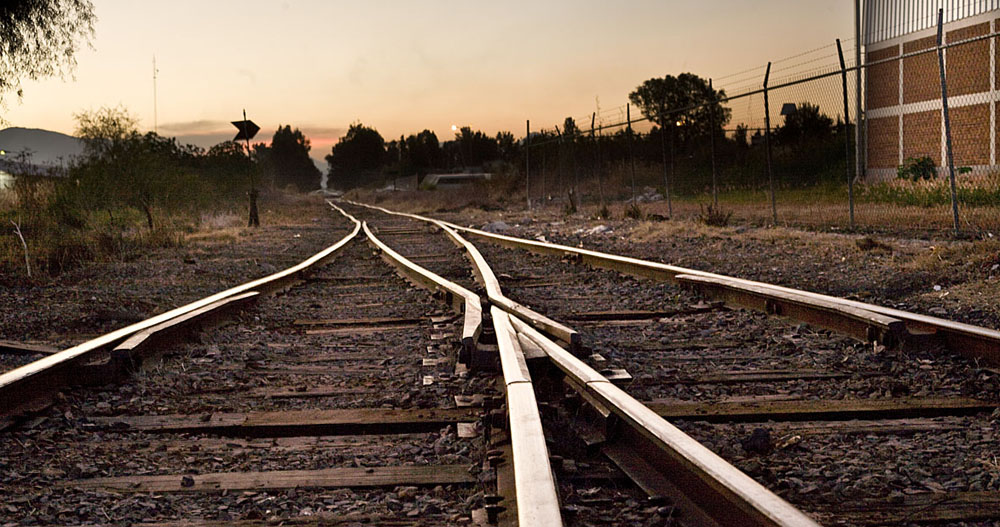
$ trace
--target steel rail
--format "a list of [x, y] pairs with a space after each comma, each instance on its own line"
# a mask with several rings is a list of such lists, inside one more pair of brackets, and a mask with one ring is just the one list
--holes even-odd
[[[880, 335], [886, 329], [894, 331], [891, 319], [898, 319], [905, 324], [905, 334], [897, 336], [903, 341], [929, 335], [940, 337], [950, 350], [972, 359], [981, 359], [994, 365], [1000, 365], [1000, 331], [983, 327], [823, 294], [681, 267], [667, 264], [579, 248], [503, 235], [441, 221], [445, 225], [481, 239], [538, 253], [573, 257], [583, 263], [632, 275], [682, 283], [684, 279], [678, 280], [678, 276], [683, 275], [705, 278], [734, 295], [743, 290], [753, 289], [758, 294], [769, 294], [776, 303], [781, 296], [794, 295], [795, 299], [806, 302], [803, 307], [814, 305], [817, 309], [810, 309], [816, 317], [812, 323], [835, 330], [843, 330], [845, 323], [856, 324], [859, 317], [864, 318], [865, 312], [890, 318], [881, 320], [872, 316], [865, 334]], [[753, 308], [757, 303], [737, 294], [740, 304]], [[788, 317], [793, 315], [789, 309]]]
[[[515, 408], [511, 396], [513, 390], [531, 390], [530, 375], [518, 342], [520, 336], [524, 336], [545, 352], [553, 363], [577, 386], [586, 392], [587, 400], [615, 415], [628, 429], [617, 435], [626, 449], [648, 455], [645, 460], [662, 478], [681, 491], [688, 502], [698, 509], [700, 519], [720, 525], [793, 526], [819, 526], [816, 522], [702, 445], [616, 386], [595, 370], [545, 336], [528, 322], [536, 314], [525, 306], [514, 304], [508, 313], [495, 305], [491, 308], [507, 386], [509, 412]], [[477, 249], [452, 230], [451, 235], [466, 247], [474, 264], [476, 274], [483, 279], [491, 299], [504, 297], [494, 273]], [[408, 216], [434, 223], [449, 231], [450, 224], [413, 215]], [[521, 493], [525, 488], [518, 479], [517, 490], [520, 517]], [[529, 400], [527, 394], [516, 396], [525, 398], [524, 404], [535, 404], [533, 391]], [[524, 523], [520, 525], [549, 525], [549, 523]], [[516, 420], [511, 413], [512, 432]], [[535, 475], [542, 476], [536, 468]]]
[[464, 305], [464, 318], [462, 340], [463, 345], [466, 349], [472, 351], [482, 331], [483, 319], [481, 300], [477, 294], [434, 273], [414, 263], [397, 252], [376, 237], [365, 221], [361, 223], [366, 236], [373, 246], [388, 262], [396, 267], [406, 277], [418, 285], [443, 294], [447, 303], [457, 311], [461, 311]]
[[594, 400], [609, 410], [625, 427], [619, 431], [617, 439], [625, 441], [625, 447], [644, 456], [647, 463], [660, 472], [698, 508], [703, 516], [720, 525], [795, 526], [818, 526], [819, 524], [677, 428], [609, 381], [599, 373], [515, 316], [510, 319], [516, 331], [525, 336], [545, 351], [549, 358], [573, 383], [585, 391], [587, 400]]
[[[497, 340], [506, 394], [514, 472], [518, 522], [522, 526], [562, 526], [559, 502], [534, 390], [524, 357], [507, 313], [493, 306], [491, 313]], [[447, 291], [453, 299], [464, 298], [466, 311], [465, 333], [474, 332], [477, 339], [482, 325], [482, 315], [479, 295], [465, 288], [413, 263], [377, 238], [366, 222], [362, 222], [362, 228], [372, 245], [403, 274], [423, 287], [436, 291]], [[476, 330], [469, 329], [474, 325], [478, 326]]]
[[580, 335], [576, 330], [549, 318], [525, 306], [510, 299], [503, 294], [498, 279], [482, 255], [475, 246], [460, 236], [455, 230], [441, 222], [434, 222], [441, 228], [461, 247], [464, 248], [473, 265], [476, 276], [482, 283], [487, 292], [488, 298], [491, 304], [500, 308], [509, 313], [515, 314], [528, 321], [531, 325], [569, 345], [574, 350], [580, 347]]
[[[579, 262], [628, 274], [673, 282], [698, 288], [703, 293], [733, 305], [737, 305], [795, 319], [843, 333], [865, 342], [877, 342], [890, 346], [924, 337], [929, 330], [926, 324], [911, 319], [909, 328], [905, 319], [879, 310], [879, 306], [850, 301], [829, 296], [654, 262], [561, 245], [491, 233], [428, 217], [391, 211], [381, 207], [352, 202], [357, 205], [433, 223], [443, 229], [459, 231], [509, 247], [524, 249], [538, 253], [572, 257]], [[964, 342], [958, 349], [967, 349]]]
[[274, 290], [286, 285], [306, 270], [331, 258], [358, 235], [362, 225], [347, 213], [341, 210], [342, 214], [355, 223], [354, 229], [339, 241], [298, 264], [273, 274], [241, 284], [147, 319], [110, 332], [93, 339], [9, 371], [0, 375], [0, 416], [9, 415], [16, 412], [26, 404], [29, 395], [38, 395], [39, 390], [50, 391], [66, 384], [66, 380], [59, 377], [67, 375], [72, 379], [72, 368], [93, 358], [99, 353], [136, 333], [162, 324], [233, 296], [256, 290]]
[[508, 313], [492, 305], [491, 313], [497, 341], [505, 385], [513, 462], [518, 526], [547, 526], [558, 527], [562, 525], [559, 500], [556, 489], [555, 478], [550, 467], [548, 451], [529, 370]]
[[488, 299], [492, 305], [496, 305], [509, 313], [514, 313], [526, 320], [535, 327], [569, 345], [571, 349], [576, 350], [580, 345], [580, 335], [576, 330], [551, 319], [512, 300], [504, 295], [495, 275], [477, 248], [459, 235], [451, 225], [440, 220], [390, 210], [385, 208], [347, 200], [342, 200], [353, 205], [380, 211], [387, 214], [410, 218], [418, 221], [431, 223], [441, 229], [460, 247], [464, 248], [473, 265], [473, 269], [477, 278], [486, 290]]

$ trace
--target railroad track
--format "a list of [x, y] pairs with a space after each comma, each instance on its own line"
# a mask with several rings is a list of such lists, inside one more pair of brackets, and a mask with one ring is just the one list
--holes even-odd
[[[575, 248], [488, 233], [441, 222], [435, 224], [490, 243], [476, 244], [509, 296], [575, 328], [584, 344], [577, 354], [647, 406], [824, 524], [993, 523], [1000, 515], [997, 492], [1000, 482], [995, 455], [998, 433], [998, 335], [997, 331], [810, 293]], [[416, 223], [435, 221], [417, 216], [393, 214]], [[588, 395], [564, 391], [558, 396], [585, 399]], [[619, 449], [605, 447], [606, 454], [622, 456]], [[627, 471], [628, 459], [617, 462]]]
[[[298, 267], [221, 293], [0, 375], [0, 406], [9, 429], [0, 435], [3, 496], [0, 517], [46, 524], [89, 523], [165, 525], [368, 523], [402, 525], [497, 523], [505, 525], [791, 525], [990, 521], [998, 517], [996, 458], [996, 374], [941, 348], [961, 347], [982, 361], [996, 356], [996, 332], [769, 286], [565, 247], [492, 235], [425, 218], [343, 204], [352, 233]], [[723, 305], [744, 306], [838, 330], [844, 337]], [[589, 263], [673, 283], [644, 281], [576, 264]], [[518, 249], [471, 244], [458, 231]], [[221, 322], [239, 310], [238, 324]]]

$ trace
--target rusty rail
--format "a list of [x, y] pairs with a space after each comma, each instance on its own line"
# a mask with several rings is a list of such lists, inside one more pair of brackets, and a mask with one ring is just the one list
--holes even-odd
[[[817, 309], [815, 324], [835, 330], [843, 330], [846, 319], [855, 319], [860, 310], [902, 321], [906, 330], [892, 337], [902, 343], [930, 336], [939, 337], [950, 350], [973, 359], [982, 359], [995, 365], [1000, 365], [1000, 331], [978, 326], [827, 295], [655, 262], [562, 245], [508, 236], [442, 222], [458, 231], [493, 242], [538, 253], [573, 257], [583, 263], [632, 275], [677, 282], [680, 275], [695, 276], [713, 282], [733, 295], [732, 302], [754, 308], [757, 301], [748, 297], [764, 293], [775, 297], [790, 294], [806, 302], [803, 307], [814, 305]], [[876, 336], [883, 334], [888, 327], [874, 321], [866, 326], [865, 335]], [[755, 288], [759, 293], [744, 294], [750, 288]], [[856, 332], [851, 336], [860, 337]]]
[[344, 201], [353, 205], [380, 211], [387, 214], [410, 218], [419, 221], [428, 222], [440, 228], [452, 239], [455, 244], [464, 249], [472, 264], [477, 279], [486, 289], [489, 302], [509, 313], [515, 313], [536, 328], [553, 337], [569, 345], [571, 349], [577, 349], [580, 344], [580, 335], [576, 330], [554, 320], [514, 301], [504, 295], [500, 287], [497, 278], [477, 248], [459, 235], [455, 230], [452, 225], [442, 221], [411, 214], [392, 211], [381, 207], [345, 200]]
[[60, 387], [72, 384], [78, 380], [74, 370], [84, 363], [95, 360], [117, 344], [137, 333], [162, 325], [180, 317], [186, 316], [214, 304], [222, 308], [227, 304], [221, 301], [252, 291], [265, 292], [279, 289], [293, 282], [301, 273], [329, 259], [356, 237], [362, 226], [348, 214], [340, 212], [355, 223], [354, 230], [336, 243], [294, 266], [262, 278], [253, 280], [114, 331], [48, 356], [0, 375], [0, 416], [12, 415], [21, 411], [34, 399], [49, 394]]
[[[502, 311], [497, 299], [505, 298], [492, 270], [476, 248], [451, 229], [451, 224], [414, 215], [400, 214], [439, 225], [468, 251], [478, 277], [483, 280], [493, 305], [492, 310], [506, 378], [508, 369], [531, 382], [522, 352], [504, 354], [504, 347], [520, 349], [519, 341], [524, 338], [543, 350], [550, 360], [566, 377], [569, 385], [577, 389], [605, 420], [605, 428], [611, 437], [605, 452], [649, 492], [668, 491], [694, 516], [699, 524], [724, 526], [733, 525], [776, 526], [819, 526], [816, 522], [684, 433], [612, 383], [606, 378], [546, 336], [531, 321], [537, 314], [526, 307], [512, 302]], [[518, 482], [518, 503], [520, 504], [522, 485]], [[511, 383], [508, 378], [508, 402], [510, 406]], [[513, 339], [505, 326], [509, 323], [513, 332]]]
[[497, 234], [417, 215], [392, 212], [380, 207], [371, 207], [387, 212], [432, 222], [500, 245], [527, 250], [536, 253], [571, 257], [582, 263], [627, 274], [693, 286], [707, 294], [734, 304], [792, 318], [846, 334], [863, 341], [892, 345], [919, 342], [928, 338], [939, 339], [952, 351], [972, 359], [980, 359], [994, 365], [1000, 365], [1000, 331], [983, 327], [823, 294], [707, 272], [656, 262], [563, 245]]
[[[557, 527], [562, 525], [560, 507], [534, 391], [524, 357], [507, 313], [494, 306], [491, 311], [500, 357], [506, 393], [516, 493], [518, 524], [523, 526], [550, 525]], [[419, 285], [434, 291], [442, 291], [454, 301], [448, 302], [456, 307], [458, 299], [464, 299], [465, 319], [463, 338], [478, 339], [482, 324], [482, 314], [479, 295], [413, 263], [377, 238], [365, 221], [361, 226], [372, 245], [405, 276]]]
[[682, 494], [681, 499], [696, 507], [698, 520], [716, 525], [799, 526], [819, 526], [816, 522], [659, 416], [653, 411], [613, 384], [586, 364], [516, 317], [510, 317], [514, 328], [544, 350], [550, 359], [591, 404], [598, 406], [606, 419], [613, 419], [621, 425], [617, 431], [615, 422], [605, 423], [611, 431], [609, 439], [619, 450], [639, 455], [645, 463], [641, 470], [654, 471], [663, 485], [674, 488]]

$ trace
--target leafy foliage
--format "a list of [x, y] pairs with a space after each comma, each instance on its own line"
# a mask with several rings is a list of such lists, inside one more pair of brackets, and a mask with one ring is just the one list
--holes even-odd
[[292, 185], [300, 191], [309, 191], [319, 188], [321, 174], [309, 156], [309, 152], [311, 148], [310, 142], [299, 129], [292, 129], [290, 125], [283, 126], [279, 125], [273, 136], [270, 146], [261, 146], [256, 152], [273, 177], [273, 183], [280, 187]]
[[426, 175], [430, 169], [441, 166], [443, 155], [437, 136], [431, 131], [426, 129], [415, 135], [410, 135], [405, 139], [404, 148], [404, 158], [408, 163], [407, 174]]
[[897, 177], [901, 179], [908, 179], [914, 182], [921, 180], [930, 180], [935, 178], [937, 174], [935, 162], [929, 157], [924, 156], [922, 157], [909, 157], [905, 159], [903, 163], [897, 167]]
[[380, 170], [385, 156], [385, 141], [375, 128], [365, 126], [359, 122], [351, 125], [347, 133], [339, 139], [337, 144], [332, 147], [331, 153], [325, 157], [328, 164], [331, 181], [343, 188], [350, 188], [358, 186], [364, 182], [365, 177]]
[[[725, 107], [717, 101], [726, 96], [724, 90], [717, 90], [710, 88], [707, 81], [692, 73], [682, 73], [676, 77], [669, 75], [659, 78], [649, 79], [629, 94], [629, 100], [640, 108], [643, 114], [654, 123], [675, 123], [677, 141], [682, 148], [687, 149], [695, 139], [709, 137], [710, 132], [721, 136], [724, 127], [731, 118], [731, 109]], [[712, 129], [713, 118], [715, 127]]]
[[80, 190], [77, 194], [94, 208], [110, 209], [122, 204], [141, 210], [145, 215], [148, 229], [155, 229], [153, 207], [163, 206], [192, 188], [194, 159], [201, 153], [196, 147], [179, 145], [175, 138], [166, 138], [151, 132], [143, 135], [136, 130], [136, 119], [123, 108], [104, 108], [96, 111], [77, 114], [77, 135], [85, 142], [84, 158], [71, 169], [70, 176], [78, 182]]
[[781, 145], [800, 144], [806, 141], [824, 140], [832, 137], [834, 126], [833, 119], [821, 112], [819, 106], [806, 102], [802, 102], [797, 105], [796, 111], [785, 116], [785, 123], [774, 132], [777, 140]]
[[461, 128], [456, 134], [454, 140], [446, 142], [443, 147], [447, 162], [451, 166], [472, 167], [483, 166], [486, 162], [498, 159], [498, 144], [496, 138], [490, 136], [481, 131], [473, 131], [469, 126]]
[[4, 95], [14, 91], [19, 99], [22, 95], [22, 79], [34, 80], [52, 76], [64, 76], [76, 67], [75, 53], [81, 40], [89, 42], [94, 33], [93, 25], [96, 18], [93, 13], [93, 6], [90, 0], [10, 0], [0, 3], [0, 104], [5, 103]]

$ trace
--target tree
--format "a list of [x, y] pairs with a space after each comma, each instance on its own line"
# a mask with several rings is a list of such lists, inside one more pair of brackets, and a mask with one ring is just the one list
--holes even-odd
[[5, 95], [14, 91], [19, 99], [23, 95], [21, 83], [23, 79], [33, 80], [53, 76], [63, 76], [71, 72], [76, 66], [75, 54], [81, 41], [89, 42], [94, 33], [93, 24], [96, 19], [91, 0], [12, 0], [0, 3], [0, 105], [6, 104]]
[[498, 147], [498, 156], [504, 161], [510, 162], [520, 158], [519, 149], [519, 144], [512, 133], [508, 131], [501, 131], [497, 133], [496, 139]]
[[219, 143], [208, 149], [199, 159], [202, 178], [211, 183], [220, 191], [232, 195], [237, 195], [245, 191], [249, 183], [248, 178], [248, 162], [251, 170], [259, 171], [261, 162], [252, 163], [248, 160], [244, 144], [232, 140]]
[[123, 105], [113, 108], [103, 107], [95, 111], [85, 111], [74, 115], [77, 125], [75, 135], [83, 141], [85, 155], [92, 158], [113, 155], [121, 150], [124, 143], [138, 133], [138, 121]]
[[[656, 124], [666, 123], [668, 127], [674, 123], [676, 137], [682, 148], [689, 146], [693, 140], [708, 137], [710, 133], [722, 134], [724, 126], [728, 123], [731, 117], [731, 109], [725, 107], [718, 101], [726, 96], [724, 90], [717, 90], [710, 88], [707, 81], [694, 74], [682, 73], [676, 77], [668, 75], [662, 78], [650, 78], [629, 94], [629, 100], [638, 107], [646, 117]], [[714, 131], [711, 125], [714, 118]]]
[[564, 121], [562, 133], [564, 139], [572, 142], [579, 134], [579, 129], [576, 124], [574, 119], [571, 117], [566, 117]]
[[197, 147], [179, 145], [175, 138], [165, 138], [152, 132], [142, 135], [137, 131], [136, 120], [125, 108], [102, 108], [101, 110], [74, 115], [78, 122], [76, 134], [84, 143], [84, 158], [72, 168], [71, 177], [80, 181], [80, 186], [87, 194], [86, 199], [91, 207], [110, 209], [120, 203], [141, 210], [145, 216], [148, 228], [152, 230], [155, 226], [153, 208], [170, 200], [183, 201], [193, 187], [194, 158], [202, 153]]
[[455, 140], [446, 142], [444, 146], [445, 153], [453, 163], [466, 167], [480, 167], [486, 162], [498, 159], [498, 145], [496, 139], [487, 135], [481, 131], [473, 131], [469, 126], [461, 128], [455, 135]]
[[362, 183], [364, 175], [380, 169], [385, 155], [385, 141], [375, 128], [367, 127], [359, 122], [350, 125], [348, 132], [338, 140], [337, 144], [332, 147], [331, 153], [325, 157], [329, 167], [329, 173], [331, 180], [346, 188], [356, 187]]
[[406, 138], [404, 151], [408, 159], [411, 170], [419, 175], [425, 175], [431, 168], [437, 168], [441, 166], [443, 157], [441, 148], [437, 136], [431, 131], [426, 129], [415, 135], [411, 135]]
[[785, 116], [785, 123], [775, 131], [775, 137], [780, 144], [799, 144], [807, 140], [821, 140], [829, 138], [833, 131], [833, 119], [821, 112], [818, 105], [814, 105], [807, 102], [800, 102], [795, 111]]
[[319, 188], [321, 174], [309, 156], [309, 152], [311, 148], [310, 142], [299, 129], [292, 129], [290, 125], [283, 126], [279, 125], [272, 138], [270, 146], [263, 149], [261, 153], [268, 157], [268, 162], [274, 174], [274, 182], [280, 186], [294, 185], [299, 191], [308, 191]]
[[733, 140], [737, 146], [741, 147], [745, 147], [749, 146], [749, 129], [748, 125], [742, 123], [737, 126], [735, 132], [733, 136]]

